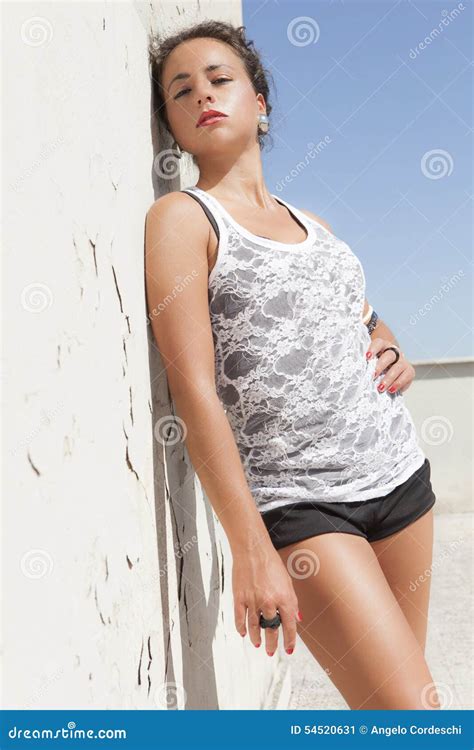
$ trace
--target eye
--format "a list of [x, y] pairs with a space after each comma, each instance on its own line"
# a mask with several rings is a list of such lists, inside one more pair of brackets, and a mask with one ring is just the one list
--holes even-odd
[[[183, 95], [189, 92], [191, 90], [188, 86], [188, 88], [182, 90], [174, 97], [174, 101], [175, 100], [179, 98]], [[222, 77], [221, 77], [212, 81], [213, 84], [217, 83], [228, 82], [229, 82], [233, 79], [229, 79]]]

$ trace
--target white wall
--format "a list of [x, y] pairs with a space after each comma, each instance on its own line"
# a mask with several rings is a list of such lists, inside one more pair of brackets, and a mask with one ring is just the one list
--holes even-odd
[[[145, 212], [160, 192], [180, 188], [180, 181], [159, 181], [152, 168], [154, 154], [169, 143], [156, 143], [150, 128], [150, 86], [147, 55], [147, 33], [150, 26], [163, 31], [203, 18], [211, 3], [155, 3], [7, 3], [4, 7], [4, 183], [4, 297], [9, 313], [3, 333], [4, 405], [7, 428], [4, 433], [3, 586], [3, 708], [258, 708], [271, 698], [269, 693], [288, 657], [270, 659], [235, 632], [231, 586], [231, 560], [226, 540], [209, 503], [203, 498], [182, 442], [161, 443], [158, 419], [169, 419], [170, 401], [162, 365], [146, 320], [143, 250]], [[221, 18], [242, 21], [239, 1], [214, 5]], [[190, 172], [181, 175], [188, 185]]]
[[412, 361], [416, 374], [414, 381], [404, 394], [405, 400], [416, 425], [420, 443], [431, 464], [431, 481], [437, 500], [434, 507], [434, 512], [468, 512], [473, 510], [472, 502], [473, 490], [473, 402], [474, 362], [473, 358], [459, 358], [436, 361]]

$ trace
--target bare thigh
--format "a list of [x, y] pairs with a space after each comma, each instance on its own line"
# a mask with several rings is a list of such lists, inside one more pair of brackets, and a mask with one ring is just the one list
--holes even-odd
[[318, 535], [280, 549], [279, 553], [292, 577], [303, 621], [297, 625], [299, 635], [352, 709], [415, 709], [440, 708], [432, 689], [433, 681], [421, 647], [386, 579], [371, 545], [363, 538], [352, 534], [335, 532]]
[[373, 549], [390, 587], [424, 652], [426, 641], [431, 578], [432, 553], [433, 549], [433, 511], [432, 509], [404, 529], [388, 537], [371, 543]]

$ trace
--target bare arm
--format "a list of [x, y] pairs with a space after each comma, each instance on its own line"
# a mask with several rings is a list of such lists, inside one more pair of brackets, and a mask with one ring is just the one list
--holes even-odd
[[[209, 229], [202, 220], [200, 206], [190, 205], [191, 198], [171, 193], [155, 202], [147, 214], [146, 249], [147, 296], [150, 303], [152, 329], [165, 366], [170, 389], [178, 414], [184, 421], [187, 431], [185, 442], [192, 462], [204, 489], [216, 512], [234, 551], [253, 548], [256, 544], [271, 548], [271, 541], [248, 487], [231, 427], [215, 389], [214, 352], [207, 299], [208, 271], [206, 247]], [[153, 314], [153, 309], [158, 309], [160, 314]]]
[[[237, 584], [236, 627], [242, 632], [242, 608], [240, 589], [250, 589], [249, 622], [253, 643], [260, 641], [260, 628], [256, 629], [254, 611], [250, 620], [251, 610], [257, 608], [255, 588], [263, 588], [265, 602], [261, 608], [265, 616], [272, 617], [275, 613], [274, 598], [278, 599], [283, 622], [282, 609], [295, 610], [290, 614], [295, 633], [285, 630], [285, 645], [294, 645], [296, 630], [294, 619], [297, 609], [297, 602], [288, 573], [272, 543], [249, 488], [231, 427], [215, 387], [214, 347], [209, 313], [207, 248], [210, 226], [201, 208], [190, 196], [177, 192], [163, 196], [152, 205], [147, 213], [146, 232], [146, 274], [147, 296], [154, 335], [165, 366], [170, 390], [178, 414], [186, 426], [185, 442], [190, 458], [205, 491], [224, 529], [230, 544], [234, 561], [244, 572], [245, 582]], [[267, 632], [267, 642], [277, 636], [277, 631]], [[270, 573], [270, 580], [262, 573], [266, 568]]]

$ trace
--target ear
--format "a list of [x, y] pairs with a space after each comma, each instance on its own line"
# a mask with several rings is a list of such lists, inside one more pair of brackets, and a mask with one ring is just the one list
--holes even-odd
[[266, 103], [264, 98], [262, 94], [258, 92], [257, 97], [257, 102], [259, 106], [258, 108], [259, 110], [259, 114], [262, 113], [266, 113]]

